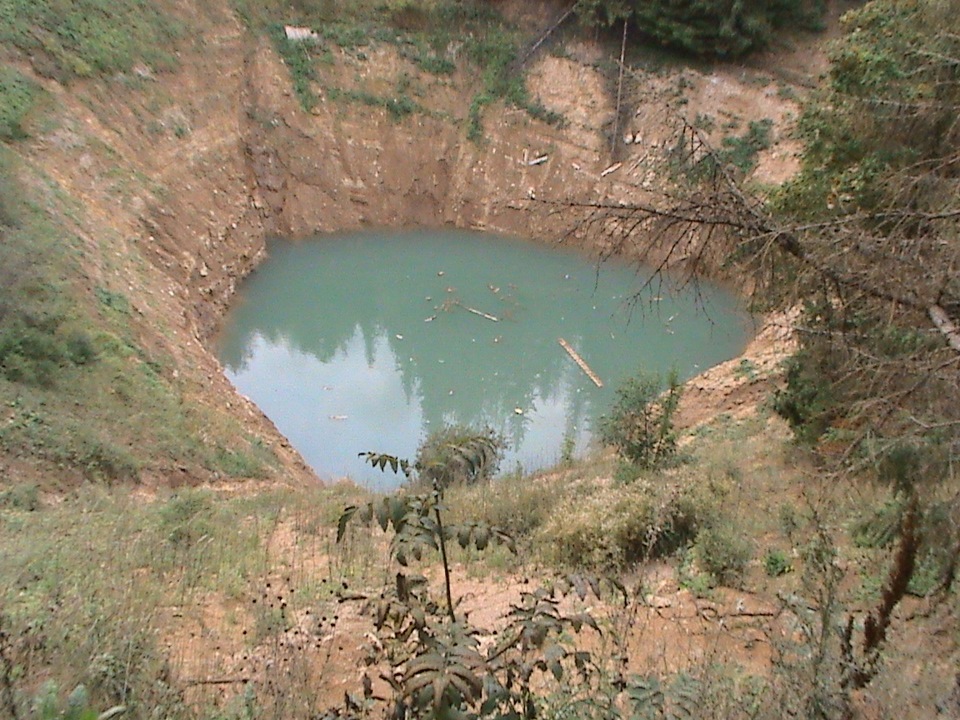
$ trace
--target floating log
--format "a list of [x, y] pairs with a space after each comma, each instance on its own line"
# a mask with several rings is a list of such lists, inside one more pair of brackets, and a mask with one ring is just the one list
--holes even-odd
[[494, 322], [499, 322], [499, 318], [493, 315], [484, 312], [466, 305], [456, 300], [455, 304], [463, 308], [469, 312]]
[[601, 178], [605, 177], [619, 169], [622, 166], [623, 162], [617, 162], [607, 168], [601, 172]]
[[600, 379], [580, 356], [565, 339], [561, 337], [557, 341], [583, 371], [598, 388], [602, 388], [603, 384]]

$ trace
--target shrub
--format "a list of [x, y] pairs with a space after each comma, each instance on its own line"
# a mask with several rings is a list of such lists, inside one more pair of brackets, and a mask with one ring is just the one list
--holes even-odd
[[456, 483], [473, 484], [486, 481], [496, 474], [504, 444], [503, 439], [489, 427], [479, 431], [462, 425], [449, 425], [430, 434], [418, 448], [415, 465], [420, 480], [430, 483], [436, 482], [444, 488]]
[[617, 399], [609, 415], [602, 418], [600, 425], [600, 438], [605, 444], [613, 446], [624, 459], [641, 468], [651, 468], [663, 465], [676, 454], [676, 436], [673, 425], [673, 417], [681, 396], [681, 388], [677, 374], [674, 370], [668, 375], [666, 392], [662, 392], [662, 383], [658, 377], [641, 374], [627, 380], [617, 390]]
[[33, 483], [18, 483], [5, 490], [0, 492], [0, 507], [4, 507], [12, 509], [33, 512], [41, 509], [42, 504], [39, 487]]
[[578, 11], [588, 23], [611, 23], [626, 18], [632, 20], [643, 33], [665, 45], [698, 55], [735, 57], [764, 46], [769, 42], [775, 29], [789, 24], [818, 30], [825, 7], [823, 0], [687, 0], [630, 0], [626, 3], [621, 0], [583, 0]]
[[739, 587], [742, 583], [746, 568], [752, 556], [752, 549], [748, 540], [729, 523], [705, 526], [697, 535], [695, 546], [697, 561], [700, 568], [711, 575], [722, 585]]
[[546, 560], [560, 566], [617, 569], [638, 562], [666, 555], [690, 543], [695, 536], [699, 527], [712, 513], [710, 499], [695, 492], [695, 486], [660, 485], [654, 486], [638, 482], [625, 487], [608, 487], [588, 496], [572, 495], [559, 506], [538, 534], [537, 539]]
[[786, 364], [786, 387], [776, 392], [773, 405], [775, 412], [787, 421], [801, 443], [813, 444], [826, 432], [837, 415], [835, 390], [829, 383], [829, 370], [833, 364], [828, 355], [819, 349], [805, 348], [791, 357]]
[[76, 331], [61, 335], [59, 331], [62, 320], [56, 316], [34, 317], [15, 310], [13, 317], [6, 318], [7, 326], [0, 329], [0, 371], [9, 381], [42, 386], [51, 385], [59, 369], [69, 365], [84, 365], [95, 358], [96, 352], [92, 340], [85, 332]]
[[770, 577], [779, 577], [792, 571], [793, 567], [786, 555], [781, 550], [769, 550], [764, 557], [764, 566], [766, 574]]

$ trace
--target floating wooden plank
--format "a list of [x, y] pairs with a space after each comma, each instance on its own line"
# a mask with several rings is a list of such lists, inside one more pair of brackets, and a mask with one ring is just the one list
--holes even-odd
[[464, 308], [469, 312], [495, 322], [499, 322], [499, 318], [497, 317], [479, 310], [462, 304], [458, 302], [457, 304]]
[[598, 388], [602, 388], [603, 384], [600, 379], [580, 356], [565, 339], [561, 337], [557, 341], [583, 371]]
[[601, 174], [601, 178], [605, 177], [619, 169], [622, 166], [623, 162], [617, 162], [604, 170]]

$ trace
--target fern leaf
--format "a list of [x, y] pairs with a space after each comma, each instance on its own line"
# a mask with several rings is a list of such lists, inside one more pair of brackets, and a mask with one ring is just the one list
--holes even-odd
[[700, 684], [696, 679], [682, 672], [674, 678], [670, 685], [669, 704], [664, 716], [668, 720], [690, 720], [696, 716], [699, 706]]
[[389, 516], [388, 499], [384, 498], [382, 502], [375, 505], [375, 515], [379, 525], [384, 532], [388, 529]]
[[627, 694], [630, 704], [630, 720], [656, 720], [663, 716], [665, 698], [660, 681], [656, 676], [651, 675], [644, 677], [632, 677], [627, 688]]
[[483, 526], [478, 526], [475, 531], [474, 538], [474, 543], [478, 551], [483, 551], [489, 543], [491, 535], [489, 527]]

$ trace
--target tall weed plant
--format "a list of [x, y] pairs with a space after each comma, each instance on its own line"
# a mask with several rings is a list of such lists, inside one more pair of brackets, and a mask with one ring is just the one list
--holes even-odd
[[640, 468], [652, 468], [664, 465], [676, 456], [677, 446], [677, 435], [672, 421], [680, 400], [682, 389], [676, 370], [667, 375], [666, 384], [657, 376], [640, 373], [626, 380], [616, 391], [617, 398], [609, 414], [602, 419], [600, 426], [600, 437], [602, 442], [615, 448], [622, 458]]

